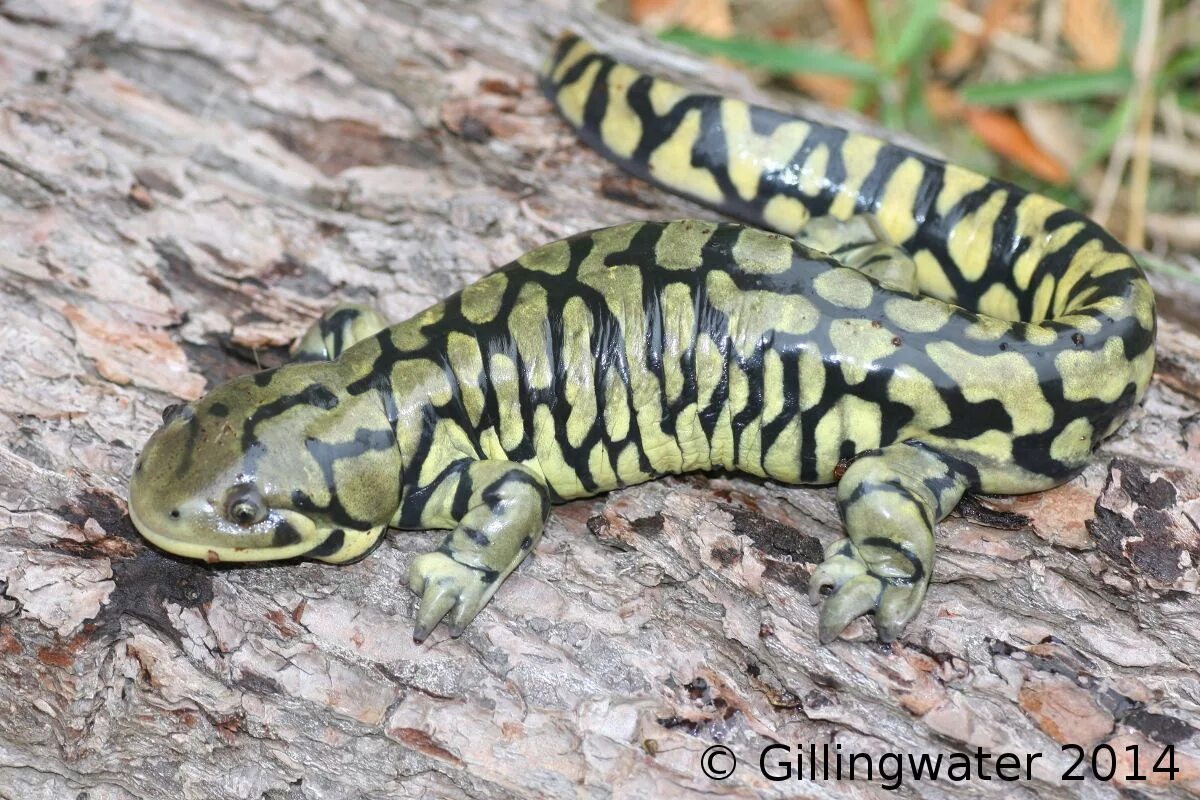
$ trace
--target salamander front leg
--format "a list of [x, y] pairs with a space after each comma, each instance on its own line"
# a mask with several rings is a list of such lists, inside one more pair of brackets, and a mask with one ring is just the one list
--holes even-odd
[[493, 595], [499, 586], [533, 548], [540, 536], [549, 510], [549, 496], [543, 479], [524, 466], [513, 462], [486, 460], [473, 463], [454, 478], [458, 484], [436, 493], [447, 499], [442, 508], [427, 509], [421, 520], [426, 527], [454, 527], [435, 551], [421, 555], [413, 563], [409, 572], [409, 587], [421, 597], [413, 638], [418, 644], [449, 614], [450, 634], [457, 638]]
[[815, 603], [824, 599], [820, 614], [819, 635], [822, 644], [834, 640], [854, 618], [873, 611], [880, 641], [892, 642], [916, 614], [925, 595], [934, 562], [933, 527], [955, 507], [968, 485], [968, 479], [939, 454], [916, 443], [900, 443], [861, 455], [846, 471], [838, 485], [838, 503], [848, 536], [829, 545], [825, 559], [810, 580], [810, 599]]

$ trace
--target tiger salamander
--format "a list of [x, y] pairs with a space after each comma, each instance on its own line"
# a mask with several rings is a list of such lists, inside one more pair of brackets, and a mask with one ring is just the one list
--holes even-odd
[[437, 548], [414, 559], [408, 581], [420, 599], [414, 635], [420, 642], [444, 619], [457, 636], [538, 541], [551, 505], [676, 473], [722, 469], [791, 484], [834, 483], [847, 537], [833, 543], [810, 581], [823, 643], [835, 638], [852, 619], [871, 611], [881, 640], [896, 638], [920, 608], [934, 563], [934, 527], [967, 492], [1022, 493], [1047, 489], [1074, 476], [1144, 394], [1154, 363], [1155, 312], [1152, 291], [1131, 255], [1097, 224], [1050, 199], [872, 137], [679, 86], [635, 71], [569, 34], [559, 40], [541, 78], [546, 94], [585, 142], [629, 171], [753, 226], [692, 220], [627, 224], [584, 233], [538, 248], [401, 324], [389, 327], [370, 310], [346, 305], [327, 314], [302, 341], [295, 363], [229, 381], [196, 402], [170, 408], [136, 464], [130, 487], [130, 515], [148, 540], [171, 553], [213, 561], [252, 561], [304, 557], [342, 564], [367, 554], [388, 527], [450, 530]]

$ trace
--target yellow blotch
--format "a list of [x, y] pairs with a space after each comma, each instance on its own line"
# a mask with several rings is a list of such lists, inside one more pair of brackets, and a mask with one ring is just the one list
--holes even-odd
[[904, 404], [914, 410], [914, 416], [909, 425], [913, 435], [922, 435], [930, 430], [942, 427], [952, 422], [948, 407], [938, 392], [932, 380], [917, 369], [905, 366], [900, 368], [888, 384], [888, 396], [891, 401]]
[[717, 228], [716, 223], [686, 219], [672, 222], [665, 227], [655, 247], [655, 262], [664, 269], [677, 270], [689, 270], [699, 268], [703, 262], [703, 248]]
[[[418, 486], [427, 486], [439, 476], [444, 468], [455, 459], [473, 451], [473, 446], [464, 430], [451, 420], [443, 419], [437, 422], [434, 431], [433, 440], [436, 444], [434, 450], [423, 461], [418, 479]], [[360, 470], [356, 467], [355, 475], [360, 474]]]
[[[453, 498], [461, 478], [461, 474], [453, 474], [437, 484], [421, 512], [420, 519], [421, 526], [430, 529], [452, 527], [457, 523], [448, 517], [444, 510], [453, 506]], [[399, 513], [393, 519], [392, 525], [397, 525]]]
[[843, 143], [841, 149], [846, 174], [838, 193], [830, 207], [829, 214], [839, 219], [847, 219], [855, 214], [857, 201], [862, 184], [874, 166], [879, 151], [885, 143], [873, 137], [854, 133], [849, 133]]
[[1132, 295], [1134, 307], [1134, 315], [1141, 327], [1147, 330], [1152, 330], [1155, 322], [1155, 301], [1153, 292], [1145, 278], [1138, 278], [1133, 281], [1133, 291]]
[[805, 161], [800, 165], [797, 177], [797, 185], [800, 192], [809, 197], [815, 197], [823, 191], [829, 181], [827, 177], [829, 157], [829, 147], [824, 144], [818, 144], [809, 152]]
[[681, 364], [684, 352], [691, 346], [695, 322], [695, 306], [688, 288], [685, 284], [672, 283], [663, 288], [663, 322], [664, 328], [663, 359], [664, 381], [667, 400], [673, 403], [680, 396], [684, 385], [684, 376]]
[[1058, 333], [1052, 329], [1039, 325], [1028, 325], [1024, 332], [1025, 338], [1028, 343], [1036, 346], [1047, 347], [1054, 344], [1058, 339]]
[[825, 369], [821, 355], [813, 345], [807, 345], [801, 352], [799, 360], [799, 407], [801, 411], [813, 408], [819, 403], [825, 389]]
[[575, 471], [566, 463], [555, 434], [555, 422], [550, 408], [540, 404], [534, 411], [534, 429], [533, 438], [534, 448], [541, 471], [552, 489], [560, 496], [565, 498], [576, 497], [583, 493], [582, 485]]
[[689, 404], [678, 412], [676, 419], [676, 435], [681, 451], [681, 471], [686, 472], [711, 469], [709, 445], [699, 420], [699, 413], [696, 404]]
[[763, 406], [762, 415], [764, 420], [769, 422], [774, 420], [783, 410], [785, 388], [783, 384], [783, 368], [782, 361], [777, 351], [772, 349], [766, 351], [763, 358]]
[[592, 247], [588, 254], [580, 264], [577, 272], [579, 280], [603, 292], [607, 286], [612, 285], [612, 276], [608, 274], [611, 268], [605, 266], [605, 261], [609, 255], [627, 250], [634, 237], [643, 227], [643, 223], [631, 223], [593, 231], [591, 235]]
[[1003, 190], [995, 190], [986, 202], [972, 213], [965, 216], [951, 229], [947, 242], [947, 249], [958, 270], [967, 280], [972, 282], [980, 280], [985, 273], [992, 248], [993, 227], [1007, 199], [1008, 192]]
[[721, 102], [720, 114], [727, 152], [727, 162], [730, 179], [741, 198], [747, 201], [753, 200], [757, 195], [761, 172], [757, 159], [757, 152], [761, 145], [751, 127], [749, 108], [744, 102], [726, 99]]
[[632, 404], [638, 425], [638, 434], [642, 449], [654, 471], [661, 473], [678, 472], [681, 460], [678, 446], [673, 437], [664, 433], [662, 429], [662, 401], [661, 388], [657, 377], [645, 368], [643, 360], [639, 358], [637, 364], [630, 362], [631, 382], [633, 390]]
[[1131, 257], [1123, 253], [1106, 253], [1097, 257], [1091, 264], [1091, 274], [1097, 278], [1111, 273], [1138, 266], [1136, 261]]
[[791, 235], [799, 231], [809, 219], [809, 212], [801, 202], [793, 198], [780, 195], [776, 195], [769, 200], [763, 210], [763, 220], [773, 229]]
[[1085, 462], [1091, 454], [1091, 441], [1094, 430], [1090, 422], [1085, 418], [1078, 418], [1067, 424], [1051, 444], [1050, 451], [1051, 458], [1069, 465], [1076, 465]]
[[707, 407], [710, 403], [715, 389], [723, 374], [726, 358], [708, 333], [700, 333], [697, 338], [694, 353], [698, 403], [700, 407]]
[[584, 57], [596, 51], [592, 45], [583, 39], [578, 39], [556, 64], [547, 64], [546, 67], [552, 67], [551, 79], [556, 83], [560, 82], [569, 70]]
[[735, 416], [743, 411], [748, 403], [749, 395], [749, 385], [747, 375], [736, 362], [731, 362], [729, 369], [728, 394], [728, 404], [733, 415]]
[[566, 427], [569, 441], [572, 446], [578, 447], [595, 421], [597, 412], [593, 358], [591, 348], [592, 317], [585, 303], [578, 297], [570, 297], [564, 306], [562, 324], [563, 334], [562, 351], [558, 360], [565, 366], [566, 378], [560, 388], [567, 403], [571, 408]]
[[618, 487], [618, 480], [613, 463], [608, 450], [602, 442], [597, 442], [590, 451], [588, 458], [589, 470], [600, 492]]
[[600, 60], [595, 60], [585, 68], [579, 79], [568, 85], [561, 87], [557, 95], [556, 100], [563, 115], [572, 125], [577, 126], [582, 124], [586, 104], [601, 66]]
[[548, 389], [553, 381], [551, 357], [548, 351], [547, 333], [549, 324], [546, 290], [538, 284], [528, 283], [522, 287], [509, 317], [508, 328], [523, 361], [524, 371], [531, 387], [538, 389]]
[[772, 477], [780, 481], [791, 482], [798, 481], [800, 476], [800, 446], [799, 423], [797, 418], [793, 418], [780, 432], [768, 451], [763, 462], [764, 470]]
[[1094, 398], [1106, 402], [1113, 402], [1119, 397], [1130, 377], [1122, 339], [1115, 336], [1109, 338], [1101, 349], [1096, 351], [1078, 350], [1064, 350], [1055, 357], [1055, 366], [1061, 376], [1063, 395], [1067, 401], [1080, 401]]
[[814, 432], [818, 478], [824, 480], [831, 479], [840, 455], [842, 441], [849, 440], [854, 442], [854, 453], [879, 447], [882, 427], [882, 413], [878, 404], [850, 395], [845, 395], [817, 423]]
[[763, 464], [761, 428], [762, 424], [761, 417], [756, 417], [746, 424], [738, 440], [739, 446], [737, 469], [742, 472], [762, 477], [766, 476]]
[[620, 158], [628, 158], [632, 156], [642, 136], [642, 124], [640, 119], [628, 104], [627, 93], [630, 86], [640, 75], [637, 71], [623, 64], [616, 64], [608, 75], [608, 105], [601, 123], [600, 131], [603, 141]]
[[655, 79], [652, 84], [648, 93], [652, 109], [655, 115], [662, 117], [667, 116], [678, 102], [690, 94], [686, 88], [665, 80]]
[[953, 165], [946, 164], [944, 168], [943, 186], [937, 199], [937, 210], [939, 214], [944, 216], [950, 212], [952, 208], [966, 196], [981, 189], [989, 183], [989, 178], [978, 173]]
[[456, 331], [450, 333], [447, 339], [447, 356], [458, 383], [461, 398], [471, 423], [477, 425], [482, 415], [485, 404], [485, 396], [481, 386], [483, 365], [481, 352], [474, 338]]
[[713, 466], [734, 467], [734, 441], [731, 424], [731, 413], [727, 402], [721, 408], [710, 441], [710, 459]]
[[635, 443], [630, 442], [623, 448], [618, 457], [617, 464], [617, 473], [622, 481], [627, 485], [635, 484], [645, 481], [650, 477], [641, 471], [639, 454]]
[[766, 331], [770, 329], [798, 335], [809, 333], [816, 325], [820, 315], [812, 303], [800, 295], [782, 295], [767, 291], [738, 289], [729, 275], [723, 272], [710, 272], [706, 280], [706, 288], [712, 305], [728, 315], [731, 335], [740, 353], [744, 356], [754, 349]]
[[1020, 319], [1020, 314], [1018, 306], [1018, 299], [1012, 291], [1002, 284], [993, 284], [980, 298], [977, 311], [981, 314], [996, 318], [1001, 320], [1016, 321]]
[[914, 216], [918, 193], [924, 173], [924, 168], [918, 160], [910, 157], [905, 159], [893, 172], [879, 201], [876, 216], [893, 241], [898, 242], [905, 242], [916, 232], [918, 225]]
[[1042, 394], [1036, 371], [1029, 361], [1017, 353], [1005, 352], [987, 356], [972, 354], [952, 342], [935, 342], [926, 345], [926, 352], [947, 375], [958, 384], [966, 400], [973, 403], [979, 403], [989, 400], [999, 400], [1012, 419], [1014, 437], [1039, 432], [1049, 428], [1053, 421], [1053, 410]]
[[1026, 290], [1029, 286], [1037, 267], [1045, 257], [1059, 250], [1073, 238], [1083, 226], [1083, 221], [1065, 225], [1049, 233], [1042, 230], [1027, 230], [1021, 226], [1017, 233], [1031, 237], [1030, 246], [1018, 258], [1013, 268], [1014, 280], [1019, 289]]
[[904, 331], [915, 333], [930, 333], [939, 330], [951, 319], [952, 307], [940, 301], [932, 299], [914, 299], [899, 297], [892, 297], [884, 303], [884, 311], [889, 321]]
[[741, 198], [749, 202], [757, 196], [760, 179], [763, 174], [789, 169], [793, 164], [794, 156], [807, 137], [810, 127], [805, 123], [799, 121], [782, 124], [765, 137], [753, 132], [749, 106], [741, 101], [725, 99], [721, 104], [721, 123], [725, 135], [730, 179]]
[[838, 356], [843, 374], [850, 385], [861, 383], [876, 366], [876, 362], [894, 353], [898, 347], [894, 333], [883, 327], [877, 327], [868, 319], [835, 319], [830, 326], [830, 340]]
[[653, 419], [643, 419], [649, 409], [639, 412], [639, 426], [642, 448], [653, 470], [660, 474], [675, 474], [681, 472], [682, 462], [682, 454], [673, 436], [669, 436], [662, 431], [658, 413], [653, 414]]
[[502, 273], [495, 273], [465, 287], [461, 294], [461, 306], [464, 317], [469, 321], [476, 324], [487, 323], [494, 319], [499, 310], [507, 284], [507, 277]]
[[723, 199], [723, 195], [712, 174], [706, 169], [692, 166], [693, 147], [700, 133], [701, 114], [697, 108], [687, 112], [671, 136], [651, 153], [648, 163], [649, 172], [656, 179], [673, 190], [690, 195], [704, 202], [717, 203]]
[[1041, 322], [1051, 316], [1055, 285], [1055, 280], [1052, 275], [1047, 275], [1039, 283], [1034, 293], [1031, 311], [1031, 322]]
[[629, 435], [631, 418], [627, 391], [625, 386], [617, 372], [615, 367], [609, 367], [605, 375], [605, 399], [604, 418], [607, 434], [612, 441], [622, 441]]
[[995, 317], [980, 315], [975, 321], [964, 329], [965, 337], [978, 341], [994, 341], [1001, 338], [1010, 331], [1012, 326], [1009, 322]]
[[489, 427], [480, 432], [479, 438], [480, 450], [486, 459], [508, 460], [508, 456], [501, 443], [497, 431], [494, 427]]
[[988, 430], [970, 439], [963, 440], [959, 446], [963, 449], [976, 454], [996, 464], [1006, 464], [1012, 462], [1012, 438], [1009, 434], [996, 430]]
[[929, 250], [921, 250], [912, 255], [916, 267], [917, 279], [920, 293], [948, 303], [955, 303], [957, 299], [957, 294], [936, 257]]
[[518, 260], [519, 264], [529, 270], [556, 275], [561, 274], [567, 270], [570, 264], [570, 249], [567, 242], [561, 240], [537, 248], [521, 256]]
[[421, 323], [419, 319], [415, 318], [388, 329], [388, 334], [394, 346], [401, 351], [410, 351], [419, 350], [427, 344], [427, 337], [420, 331]]
[[490, 360], [490, 375], [492, 388], [496, 395], [499, 414], [499, 441], [504, 451], [510, 451], [518, 447], [525, 437], [524, 425], [520, 410], [519, 380], [516, 365], [508, 356], [498, 353], [493, 353]]
[[[1016, 237], [1032, 239], [1030, 250], [1043, 248], [1042, 253], [1050, 253], [1060, 248], [1080, 227], [1081, 223], [1070, 223], [1051, 233], [1046, 230], [1046, 222], [1049, 217], [1065, 209], [1060, 203], [1043, 195], [1032, 193], [1025, 196], [1017, 206], [1014, 232]], [[1068, 235], [1062, 235], [1066, 231], [1070, 231]]]
[[1144, 394], [1153, 373], [1155, 358], [1154, 348], [1150, 348], [1131, 360], [1128, 368], [1131, 379], [1137, 388], [1136, 400], [1140, 402]]
[[874, 292], [874, 288], [869, 280], [859, 271], [847, 268], [832, 268], [817, 275], [813, 281], [813, 287], [824, 300], [845, 308], [862, 309], [870, 305]]
[[[390, 376], [394, 386], [411, 390], [411, 402], [420, 403], [426, 398], [434, 404], [440, 405], [449, 402], [452, 396], [451, 384], [443, 368], [429, 359], [400, 360], [394, 367]], [[409, 409], [401, 405], [400, 410], [402, 414]]]
[[596, 405], [594, 396], [589, 399], [584, 393], [578, 393], [576, 402], [571, 405], [571, 410], [566, 423], [567, 440], [572, 447], [579, 447], [587, 436], [596, 420]]
[[1096, 268], [1103, 264], [1106, 257], [1103, 246], [1099, 240], [1094, 239], [1087, 242], [1078, 249], [1070, 262], [1059, 278], [1056, 287], [1054, 299], [1052, 304], [1055, 315], [1064, 313], [1067, 309], [1068, 298], [1078, 283], [1095, 272]]
[[742, 230], [731, 252], [738, 268], [744, 272], [759, 274], [769, 274], [785, 272], [791, 267], [794, 253], [792, 241], [785, 237], [755, 229], [747, 228]]

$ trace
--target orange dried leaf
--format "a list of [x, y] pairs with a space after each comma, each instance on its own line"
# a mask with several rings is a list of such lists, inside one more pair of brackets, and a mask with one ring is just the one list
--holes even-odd
[[810, 74], [795, 74], [790, 77], [791, 83], [805, 93], [824, 104], [836, 107], [845, 107], [849, 105], [855, 91], [855, 83], [849, 79], [833, 76]]
[[1069, 182], [1069, 173], [1065, 166], [1053, 156], [1040, 148], [1016, 118], [1007, 113], [987, 109], [968, 107], [963, 110], [969, 128], [992, 150], [1017, 164], [1032, 174], [1045, 180], [1060, 185]]
[[1074, 53], [1076, 63], [1084, 70], [1104, 70], [1114, 68], [1120, 61], [1123, 36], [1123, 24], [1111, 0], [1065, 0], [1061, 35]]
[[1030, 33], [1034, 28], [1034, 20], [1031, 11], [1033, 0], [997, 0], [987, 4], [984, 10], [983, 15], [985, 26], [985, 37], [989, 37], [1000, 31], [1005, 31], [1024, 35]]
[[652, 23], [659, 19], [674, 13], [676, 8], [686, 0], [630, 0], [629, 9], [630, 20], [636, 24], [643, 24]]
[[869, 12], [865, 0], [823, 0], [824, 7], [831, 18], [838, 33], [839, 40], [845, 49], [855, 56], [861, 58], [870, 58], [874, 52], [874, 34], [870, 21]]
[[716, 37], [730, 37], [734, 32], [732, 14], [728, 0], [631, 0], [629, 10], [630, 19], [635, 23], [656, 30], [676, 27], [704, 35]]
[[924, 87], [924, 100], [932, 115], [938, 120], [954, 120], [960, 118], [962, 114], [962, 103], [959, 95], [945, 83], [935, 80], [927, 83]]

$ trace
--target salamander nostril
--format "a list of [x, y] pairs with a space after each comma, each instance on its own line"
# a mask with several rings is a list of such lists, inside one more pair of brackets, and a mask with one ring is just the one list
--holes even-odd
[[169, 516], [173, 519], [180, 519], [180, 513], [178, 509], [174, 509], [169, 512]]

